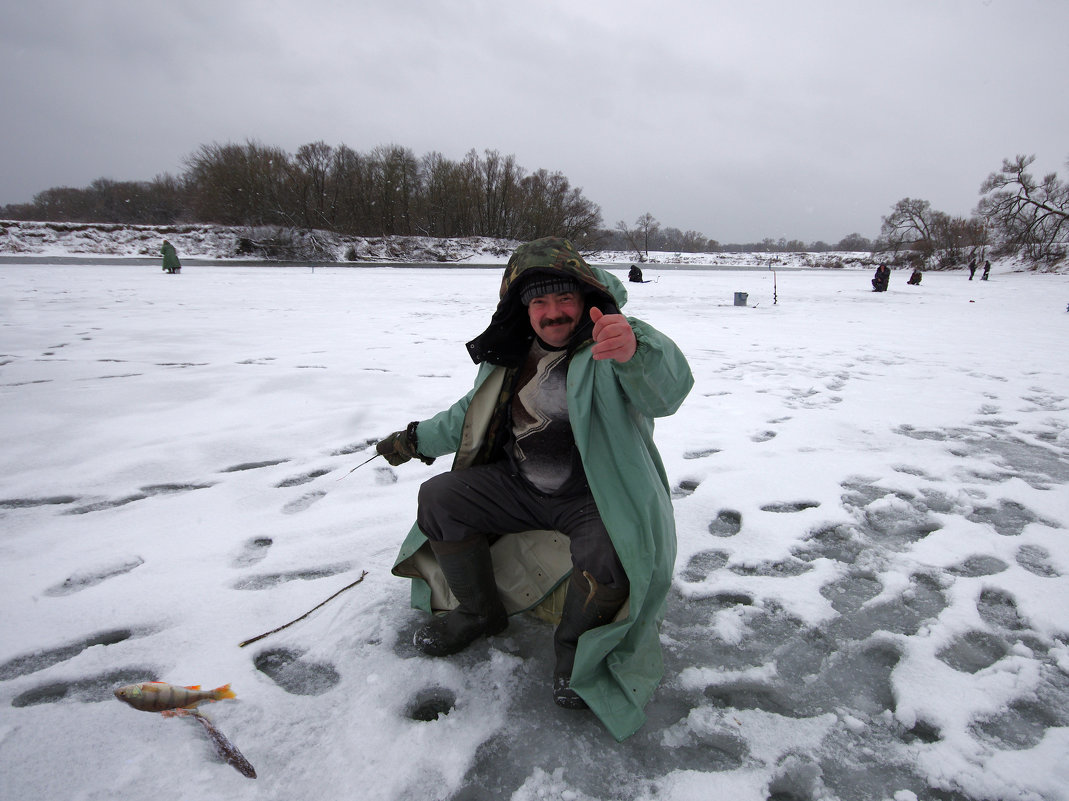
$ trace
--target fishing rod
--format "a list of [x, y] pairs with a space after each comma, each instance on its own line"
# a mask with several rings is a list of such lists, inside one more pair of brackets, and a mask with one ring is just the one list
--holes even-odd
[[351, 473], [382, 455], [381, 453], [377, 453], [371, 457], [353, 468], [340, 478], [336, 481], [340, 481], [351, 475]]

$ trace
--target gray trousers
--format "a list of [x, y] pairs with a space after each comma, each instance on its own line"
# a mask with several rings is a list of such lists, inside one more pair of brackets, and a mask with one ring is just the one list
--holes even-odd
[[540, 493], [514, 473], [508, 460], [444, 473], [425, 481], [419, 490], [417, 520], [420, 530], [432, 541], [455, 542], [482, 535], [493, 541], [505, 534], [536, 529], [557, 530], [569, 538], [572, 563], [577, 572], [589, 572], [599, 583], [623, 589], [630, 585], [588, 486], [583, 482], [552, 495]]

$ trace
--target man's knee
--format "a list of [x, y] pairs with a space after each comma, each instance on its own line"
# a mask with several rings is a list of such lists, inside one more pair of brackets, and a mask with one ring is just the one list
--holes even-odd
[[420, 486], [417, 498], [417, 525], [429, 539], [441, 541], [444, 536], [439, 520], [441, 512], [445, 507], [447, 499], [453, 492], [453, 473], [443, 473], [429, 479]]
[[575, 570], [580, 574], [589, 573], [600, 583], [609, 586], [624, 588], [629, 585], [626, 573], [611, 540], [606, 533], [604, 537], [588, 537], [581, 541], [572, 541], [572, 559]]
[[440, 505], [443, 498], [451, 491], [448, 486], [451, 473], [443, 473], [429, 479], [421, 484], [417, 496], [419, 508], [434, 508]]

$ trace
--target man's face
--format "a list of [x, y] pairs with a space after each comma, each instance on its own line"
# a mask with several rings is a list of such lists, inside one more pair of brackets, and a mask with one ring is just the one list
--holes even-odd
[[553, 347], [561, 347], [566, 344], [577, 327], [584, 311], [584, 304], [581, 294], [576, 292], [546, 294], [533, 298], [528, 305], [529, 319], [536, 334], [546, 343]]

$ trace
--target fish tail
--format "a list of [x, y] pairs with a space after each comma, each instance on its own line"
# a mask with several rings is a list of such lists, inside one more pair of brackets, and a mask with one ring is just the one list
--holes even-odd
[[215, 700], [232, 699], [236, 697], [236, 696], [229, 683], [216, 688], [212, 692]]

